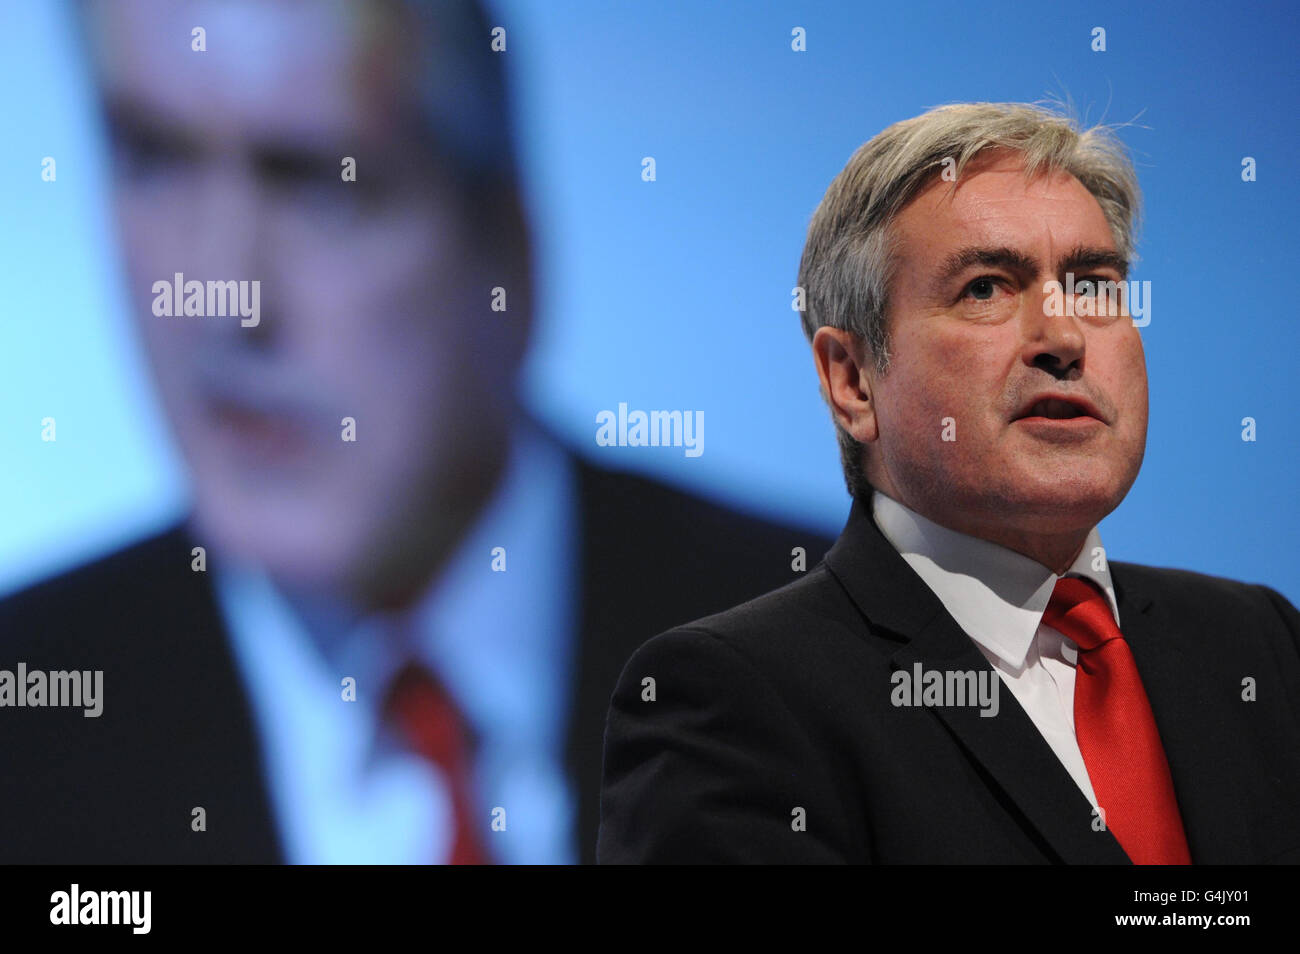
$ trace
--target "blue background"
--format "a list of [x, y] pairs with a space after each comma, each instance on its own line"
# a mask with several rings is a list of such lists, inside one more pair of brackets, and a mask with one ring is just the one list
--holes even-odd
[[[1121, 135], [1135, 155], [1147, 207], [1135, 277], [1153, 285], [1152, 322], [1144, 331], [1153, 401], [1146, 462], [1130, 497], [1101, 527], [1111, 557], [1266, 582], [1300, 603], [1300, 508], [1296, 508], [1300, 335], [1293, 292], [1297, 244], [1297, 12], [1294, 4], [1094, 3], [1070, 12], [1036, 4], [546, 3], [511, 0], [490, 5], [506, 26], [524, 177], [534, 218], [541, 291], [538, 332], [525, 376], [527, 402], [583, 453], [615, 467], [632, 467], [715, 498], [839, 531], [848, 508], [834, 436], [790, 295], [809, 218], [826, 187], [857, 146], [890, 123], [947, 101], [1069, 98], [1085, 121], [1130, 122]], [[166, 435], [132, 334], [105, 205], [103, 155], [85, 71], [71, 33], [71, 9], [58, 1], [2, 4], [0, 55], [6, 137], [0, 153], [0, 278], [5, 293], [0, 351], [0, 591], [17, 586], [162, 526], [187, 506], [183, 471]], [[596, 414], [623, 401], [631, 408], [704, 410], [704, 455], [687, 459], [680, 448], [602, 448], [595, 446]], [[58, 442], [40, 441], [40, 420], [57, 418]], [[789, 49], [793, 26], [807, 29], [807, 53]], [[41, 181], [41, 158], [58, 160], [57, 183]], [[1258, 160], [1258, 182], [1241, 181], [1242, 157]], [[658, 181], [641, 181], [641, 158], [656, 158]], [[1107, 30], [1107, 52], [1089, 49], [1095, 25]], [[1258, 442], [1240, 440], [1246, 416], [1257, 420]]]

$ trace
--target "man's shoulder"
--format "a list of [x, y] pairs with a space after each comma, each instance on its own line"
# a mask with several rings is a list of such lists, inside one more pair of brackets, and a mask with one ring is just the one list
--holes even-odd
[[888, 666], [889, 644], [862, 618], [834, 576], [821, 561], [800, 578], [721, 611], [675, 626], [642, 643], [625, 668], [625, 676], [644, 670], [678, 671], [707, 664], [733, 672], [739, 682], [752, 677], [798, 695], [810, 687], [827, 687], [841, 677], [874, 665]]
[[1159, 633], [1177, 634], [1175, 644], [1182, 655], [1190, 658], [1223, 660], [1226, 653], [1251, 665], [1282, 666], [1300, 681], [1300, 611], [1273, 587], [1189, 570], [1112, 562], [1110, 568], [1119, 604], [1121, 630], [1127, 632], [1154, 626]]
[[[782, 547], [785, 553], [804, 542], [829, 548], [830, 536], [789, 520], [751, 512], [734, 503], [713, 500], [697, 491], [679, 489], [656, 478], [621, 470], [607, 469], [574, 454], [579, 476], [580, 496], [585, 516], [595, 530], [636, 531], [639, 540], [688, 541], [695, 545], [739, 554], [754, 544], [769, 544]], [[821, 558], [822, 552], [810, 552], [810, 564]]]
[[1112, 560], [1109, 568], [1120, 599], [1145, 605], [1157, 601], [1193, 614], [1211, 612], [1217, 615], [1224, 612], [1259, 611], [1287, 616], [1296, 612], [1295, 607], [1281, 594], [1270, 586], [1181, 568], [1163, 567]]
[[182, 525], [177, 523], [161, 531], [137, 538], [118, 548], [85, 559], [6, 595], [0, 601], [0, 605], [9, 608], [56, 601], [70, 592], [92, 590], [128, 594], [147, 585], [156, 574], [173, 568], [178, 561], [183, 570], [190, 570], [189, 553], [186, 535]]
[[805, 634], [820, 628], [818, 624], [840, 624], [851, 621], [851, 605], [838, 581], [829, 571], [822, 560], [799, 578], [723, 610], [686, 623], [677, 630], [709, 634], [723, 642], [750, 645], [802, 640]]
[[[0, 669], [93, 674], [101, 711], [88, 719], [76, 707], [28, 705], [7, 711], [0, 721], [0, 750], [29, 770], [0, 778], [0, 859], [11, 862], [148, 863], [169, 862], [264, 863], [280, 859], [265, 793], [259, 783], [259, 751], [251, 716], [222, 638], [221, 622], [203, 573], [192, 567], [189, 539], [179, 525], [40, 581], [0, 601]], [[188, 824], [196, 792], [229, 837], [212, 840], [192, 835]]]
[[[846, 754], [862, 743], [862, 729], [875, 736], [889, 692], [863, 692], [863, 686], [887, 686], [887, 655], [862, 649], [870, 633], [823, 562], [797, 580], [722, 611], [667, 630], [642, 644], [625, 665], [609, 704], [604, 738], [599, 861], [621, 863], [700, 861], [727, 863], [762, 861], [817, 863], [866, 858], [865, 813], [844, 811], [843, 794], [854, 786], [859, 764]], [[818, 834], [808, 839], [789, 824], [793, 805], [819, 821]]]
[[650, 635], [736, 605], [784, 585], [818, 563], [833, 541], [830, 535], [780, 518], [752, 514], [644, 476], [602, 469], [579, 458], [580, 535], [575, 563], [581, 574], [588, 621], [604, 643], [616, 643], [620, 663]]
[[0, 599], [0, 628], [11, 646], [25, 638], [38, 639], [46, 647], [64, 640], [80, 641], [90, 630], [105, 635], [124, 625], [139, 626], [152, 616], [171, 612], [178, 602], [192, 598], [196, 591], [189, 544], [182, 525], [177, 524], [103, 555], [97, 556], [24, 587]]

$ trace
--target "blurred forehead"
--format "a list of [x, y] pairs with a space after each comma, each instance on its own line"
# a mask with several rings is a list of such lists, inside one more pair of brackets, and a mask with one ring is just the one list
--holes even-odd
[[[216, 136], [327, 139], [391, 132], [403, 93], [394, 64], [397, 32], [391, 18], [379, 16], [376, 9], [390, 9], [386, 3], [359, 4], [348, 0], [200, 0], [179, 3], [174, 0], [88, 0], [87, 27], [106, 96]], [[206, 51], [193, 51], [191, 31], [198, 26], [205, 30]]]

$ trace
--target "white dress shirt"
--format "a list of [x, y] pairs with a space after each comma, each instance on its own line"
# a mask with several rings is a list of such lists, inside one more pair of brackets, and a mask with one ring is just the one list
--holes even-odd
[[[378, 710], [389, 680], [406, 659], [417, 659], [438, 675], [480, 740], [472, 767], [478, 802], [472, 807], [485, 845], [503, 863], [562, 864], [577, 861], [574, 794], [564, 766], [576, 623], [571, 560], [576, 532], [571, 467], [563, 451], [523, 424], [514, 434], [502, 484], [439, 577], [412, 610], [401, 614], [371, 614], [359, 618], [324, 599], [306, 607], [290, 603], [259, 568], [215, 562], [214, 583], [263, 748], [263, 765], [278, 833], [289, 864], [440, 863], [450, 856], [453, 812], [449, 785], [437, 767], [403, 747]], [[505, 548], [506, 572], [492, 570], [493, 547]], [[355, 678], [356, 702], [344, 701], [341, 681]], [[490, 830], [492, 810], [504, 808], [505, 830]]]
[[1117, 625], [1120, 616], [1098, 528], [1092, 528], [1076, 560], [1062, 576], [1032, 559], [1008, 548], [940, 526], [877, 490], [872, 497], [873, 518], [883, 534], [944, 605], [951, 616], [980, 649], [1095, 809], [1097, 803], [1075, 733], [1073, 699], [1077, 650], [1076, 644], [1041, 622], [1058, 578], [1076, 575], [1095, 582], [1106, 595]]

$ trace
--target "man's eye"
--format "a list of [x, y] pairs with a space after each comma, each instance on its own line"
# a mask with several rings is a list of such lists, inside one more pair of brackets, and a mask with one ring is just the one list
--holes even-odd
[[259, 171], [264, 181], [279, 194], [310, 214], [338, 219], [351, 217], [374, 210], [388, 198], [384, 179], [373, 174], [362, 177], [356, 182], [344, 182], [333, 160], [307, 156], [268, 156], [260, 162]]
[[988, 300], [992, 298], [996, 288], [996, 280], [990, 277], [982, 277], [973, 281], [967, 286], [965, 294], [971, 296], [977, 300]]
[[192, 160], [192, 152], [181, 144], [163, 137], [121, 131], [112, 137], [113, 154], [121, 169], [130, 176], [140, 178], [156, 175], [179, 168]]
[[1115, 279], [1102, 276], [1089, 276], [1075, 281], [1074, 290], [1076, 295], [1095, 296], [1107, 293], [1114, 294]]

